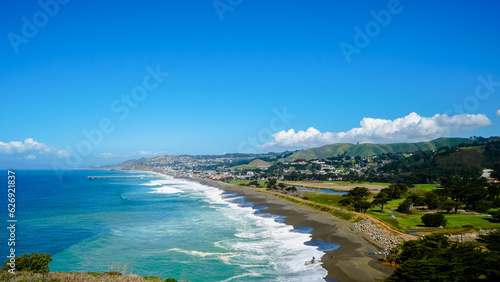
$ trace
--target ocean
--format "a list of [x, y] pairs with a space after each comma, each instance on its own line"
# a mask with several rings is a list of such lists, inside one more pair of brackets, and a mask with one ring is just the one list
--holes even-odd
[[[16, 255], [34, 252], [51, 254], [53, 259], [49, 266], [52, 271], [85, 272], [100, 272], [113, 271], [165, 278], [171, 277], [180, 280], [203, 281], [322, 281], [327, 272], [319, 264], [305, 265], [312, 257], [321, 258], [323, 251], [311, 240], [308, 227], [297, 228], [284, 224], [284, 217], [266, 213], [266, 207], [258, 207], [236, 195], [224, 192], [220, 189], [185, 180], [166, 177], [159, 179], [120, 178], [88, 180], [87, 175], [140, 175], [152, 173], [96, 170], [77, 170], [65, 171], [61, 182], [52, 170], [16, 170]], [[7, 228], [2, 228], [0, 250], [4, 260], [9, 253], [7, 243], [9, 234]], [[0, 214], [7, 227], [7, 177], [5, 177], [5, 190], [0, 197], [5, 206]]]

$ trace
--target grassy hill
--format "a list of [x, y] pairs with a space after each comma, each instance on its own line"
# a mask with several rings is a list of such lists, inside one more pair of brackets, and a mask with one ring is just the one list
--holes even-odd
[[334, 157], [345, 154], [352, 157], [359, 156], [363, 157], [366, 156], [378, 155], [386, 153], [407, 153], [430, 150], [434, 151], [444, 146], [453, 147], [463, 143], [470, 144], [468, 143], [473, 143], [473, 139], [463, 138], [440, 138], [427, 142], [409, 143], [377, 144], [368, 143], [362, 144], [356, 144], [342, 143], [327, 145], [317, 148], [313, 148], [299, 151], [291, 155], [286, 159], [304, 159], [308, 160], [315, 159], [325, 159], [330, 157]]
[[259, 159], [255, 159], [248, 164], [245, 164], [236, 166], [229, 168], [232, 170], [238, 169], [242, 170], [245, 169], [264, 168], [271, 166], [271, 163]]

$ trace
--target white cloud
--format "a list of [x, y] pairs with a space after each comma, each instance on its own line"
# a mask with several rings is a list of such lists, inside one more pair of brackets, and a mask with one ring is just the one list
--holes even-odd
[[273, 140], [261, 147], [268, 149], [272, 148], [279, 149], [294, 149], [321, 146], [326, 144], [339, 143], [368, 143], [366, 142], [379, 143], [414, 142], [425, 141], [452, 134], [458, 134], [470, 131], [485, 126], [490, 125], [491, 121], [483, 114], [463, 114], [452, 116], [437, 114], [432, 117], [422, 117], [414, 112], [402, 118], [392, 120], [368, 118], [363, 118], [360, 123], [361, 127], [354, 128], [346, 132], [321, 132], [311, 126], [306, 131], [284, 130], [273, 134]]
[[107, 153], [105, 152], [103, 153], [99, 153], [99, 156], [106, 158], [111, 158], [115, 157], [115, 155], [111, 153]]
[[9, 154], [18, 153], [22, 153], [32, 151], [45, 152], [49, 152], [55, 149], [42, 143], [39, 143], [33, 140], [33, 138], [28, 138], [23, 141], [25, 142], [19, 141], [13, 141], [6, 143], [0, 141], [0, 152], [3, 153]]
[[147, 156], [157, 156], [164, 155], [167, 153], [164, 151], [159, 151], [155, 152], [151, 151], [140, 150], [137, 152], [135, 152], [127, 155], [127, 157], [131, 157], [140, 156], [140, 157]]
[[57, 156], [61, 158], [63, 158], [69, 156], [69, 152], [63, 149], [59, 150], [57, 150]]
[[39, 159], [37, 158], [42, 157], [54, 158], [52, 157], [62, 158], [68, 155], [68, 152], [65, 150], [59, 150], [55, 148], [42, 143], [36, 141], [32, 138], [27, 138], [23, 141], [0, 142], [0, 155], [9, 156], [9, 158], [22, 158], [30, 160]]
[[498, 110], [497, 111], [497, 116], [500, 116], [500, 109]]

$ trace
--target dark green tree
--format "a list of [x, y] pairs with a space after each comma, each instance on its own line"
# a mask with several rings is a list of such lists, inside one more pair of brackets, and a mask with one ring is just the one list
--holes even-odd
[[429, 227], [433, 227], [446, 226], [447, 220], [446, 220], [444, 215], [439, 213], [434, 213], [430, 214], [426, 214], [421, 217], [421, 219], [425, 226]]
[[381, 212], [384, 212], [384, 205], [391, 200], [391, 197], [386, 193], [381, 191], [375, 196], [372, 202], [372, 204], [376, 205], [380, 207], [381, 207]]
[[431, 191], [424, 193], [424, 202], [428, 209], [433, 210], [437, 209], [439, 206], [440, 201], [439, 196], [438, 194], [432, 191]]
[[405, 199], [403, 202], [398, 205], [397, 211], [401, 213], [405, 213], [407, 214], [411, 213], [412, 207], [412, 201], [408, 199]]
[[444, 199], [441, 203], [440, 205], [442, 209], [446, 210], [447, 214], [448, 213], [453, 209], [455, 209], [455, 213], [457, 213], [459, 207], [463, 206], [463, 204], [457, 201], [450, 199]]
[[354, 204], [355, 200], [353, 197], [349, 197], [345, 196], [347, 197], [342, 197], [342, 198], [339, 202], [340, 205], [343, 206], [350, 207]]
[[278, 189], [282, 190], [288, 187], [287, 186], [287, 185], [283, 183], [279, 183], [277, 186]]
[[495, 183], [490, 183], [487, 187], [487, 191], [489, 199], [492, 201], [493, 201], [498, 198], [499, 195], [500, 197], [500, 186], [498, 183], [494, 184]]
[[[46, 273], [50, 272], [48, 264], [52, 261], [50, 254], [40, 253], [33, 252], [32, 254], [24, 254], [21, 256], [16, 257], [16, 263], [15, 267], [16, 271], [26, 271], [36, 273]], [[10, 260], [5, 261], [3, 266], [0, 270], [4, 271], [8, 271], [10, 268], [9, 264]]]
[[479, 248], [469, 243], [452, 243], [448, 248], [427, 250], [419, 253], [423, 256], [410, 257], [401, 264], [401, 265], [386, 281], [442, 281], [484, 281], [479, 279], [483, 278], [486, 281], [495, 281], [496, 275], [492, 272], [494, 263], [490, 263], [488, 257], [492, 254], [486, 254]]
[[274, 178], [269, 178], [266, 183], [266, 187], [270, 189], [275, 189], [277, 184], [277, 180]]
[[487, 248], [492, 251], [500, 252], [500, 230], [498, 229], [486, 235], [480, 235], [478, 241], [485, 243]]
[[356, 211], [364, 213], [366, 213], [366, 210], [372, 206], [371, 203], [365, 200], [356, 200], [354, 203], [354, 207]]
[[391, 185], [387, 188], [381, 189], [383, 190], [393, 199], [399, 199], [401, 198], [407, 193], [408, 189], [408, 185], [404, 183], [399, 183], [397, 184], [393, 184]]
[[490, 212], [490, 213], [495, 221], [500, 221], [500, 211], [496, 210], [498, 211], [494, 211]]
[[356, 187], [350, 190], [349, 189], [347, 196], [356, 197], [361, 197], [359, 198], [368, 197], [370, 194], [370, 192], [368, 188], [362, 187]]

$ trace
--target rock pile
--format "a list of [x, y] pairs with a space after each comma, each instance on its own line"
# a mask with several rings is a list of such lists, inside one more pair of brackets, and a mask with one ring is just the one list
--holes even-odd
[[451, 241], [464, 243], [465, 242], [473, 242], [480, 238], [478, 237], [481, 235], [485, 235], [489, 234], [492, 230], [483, 230], [476, 233], [470, 233], [451, 235], [446, 235], [447, 238]]
[[476, 233], [474, 234], [465, 234], [453, 235], [449, 235], [445, 236], [451, 241], [458, 242], [472, 242], [479, 238], [478, 234]]
[[404, 241], [399, 237], [382, 228], [381, 228], [374, 224], [370, 220], [366, 219], [353, 224], [353, 227], [360, 230], [369, 236], [373, 240], [377, 242], [385, 248], [380, 252], [374, 254], [382, 254], [386, 255], [389, 254], [390, 250], [395, 247], [401, 244]]

